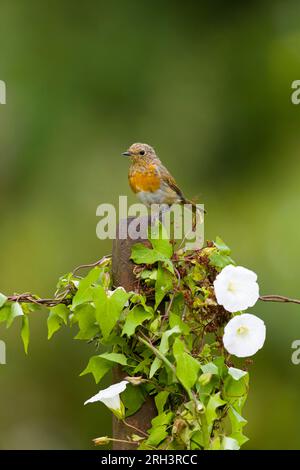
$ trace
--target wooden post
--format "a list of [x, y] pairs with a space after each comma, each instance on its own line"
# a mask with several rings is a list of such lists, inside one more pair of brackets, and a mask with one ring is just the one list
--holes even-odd
[[[136, 243], [143, 243], [150, 246], [147, 239], [132, 240], [131, 238], [119, 239], [119, 228], [118, 226], [116, 241], [114, 239], [112, 257], [112, 266], [113, 282], [115, 287], [121, 286], [127, 291], [135, 290], [136, 283], [136, 279], [133, 271], [134, 267], [134, 263], [130, 260], [132, 246]], [[151, 421], [156, 415], [156, 410], [154, 400], [149, 396], [143, 405], [137, 413], [125, 419], [128, 423], [145, 432], [151, 427]], [[116, 439], [126, 440], [128, 435], [133, 434], [125, 424], [113, 416], [113, 437]], [[114, 368], [113, 373], [114, 382], [122, 381], [125, 375], [120, 366]], [[116, 442], [112, 445], [114, 450], [132, 450], [136, 448], [132, 445]], [[127, 230], [128, 225], [133, 218], [121, 220], [120, 224], [125, 224], [122, 231], [124, 234], [124, 227]]]

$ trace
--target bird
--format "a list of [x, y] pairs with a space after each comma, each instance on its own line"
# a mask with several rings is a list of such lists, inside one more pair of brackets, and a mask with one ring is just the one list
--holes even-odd
[[141, 202], [149, 208], [153, 204], [157, 204], [170, 206], [177, 203], [182, 204], [191, 204], [196, 210], [196, 204], [186, 198], [181, 190], [178, 186], [174, 178], [163, 164], [157, 155], [153, 147], [144, 143], [133, 143], [122, 155], [130, 158], [131, 162], [128, 175], [129, 183], [131, 188]]

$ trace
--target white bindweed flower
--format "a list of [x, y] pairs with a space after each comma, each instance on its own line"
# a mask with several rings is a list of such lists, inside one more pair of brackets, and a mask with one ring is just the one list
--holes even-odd
[[214, 283], [215, 294], [218, 304], [223, 306], [228, 311], [232, 313], [247, 309], [248, 307], [252, 307], [257, 301], [259, 297], [259, 287], [257, 283], [257, 275], [252, 271], [240, 266], [228, 265], [218, 274]]
[[263, 347], [266, 335], [266, 328], [264, 322], [256, 316], [251, 314], [242, 314], [236, 316], [229, 321], [224, 330], [223, 341], [224, 347], [229, 353], [239, 357], [248, 357], [254, 355], [257, 351]]
[[98, 401], [103, 403], [120, 419], [124, 419], [125, 413], [124, 406], [120, 398], [120, 394], [125, 390], [127, 385], [129, 382], [125, 380], [121, 381], [121, 382], [114, 384], [98, 393], [85, 402], [84, 405]]

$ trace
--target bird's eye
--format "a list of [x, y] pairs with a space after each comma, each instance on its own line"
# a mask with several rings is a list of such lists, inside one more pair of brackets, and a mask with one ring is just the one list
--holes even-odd
[[142, 150], [138, 153], [142, 156], [145, 155], [145, 151], [143, 150]]

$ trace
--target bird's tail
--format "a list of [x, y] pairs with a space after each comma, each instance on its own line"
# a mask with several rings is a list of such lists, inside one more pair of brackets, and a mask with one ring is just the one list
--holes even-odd
[[194, 214], [198, 212], [202, 214], [206, 214], [208, 212], [203, 208], [199, 207], [194, 201], [184, 198], [182, 201], [183, 204], [188, 204], [192, 205], [192, 209]]

